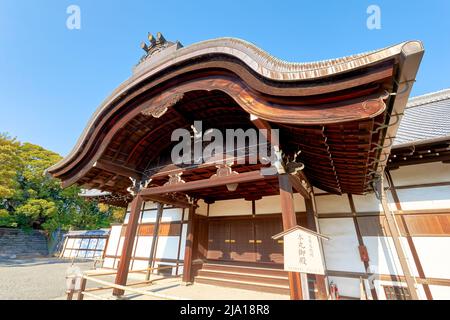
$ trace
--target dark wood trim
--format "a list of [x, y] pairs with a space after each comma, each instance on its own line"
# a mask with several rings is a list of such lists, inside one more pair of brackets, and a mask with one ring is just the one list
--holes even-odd
[[[115, 283], [119, 285], [126, 285], [127, 281], [133, 247], [137, 230], [139, 219], [141, 212], [141, 206], [143, 201], [141, 196], [137, 195], [133, 200], [131, 204], [131, 207], [128, 226], [126, 229], [125, 237], [118, 269], [116, 278]], [[115, 288], [113, 292], [114, 296], [121, 296], [124, 294], [124, 290], [119, 289]]]
[[[344, 278], [351, 278], [358, 279], [360, 278], [367, 279], [367, 274], [358, 272], [345, 271], [327, 270], [327, 274], [328, 276]], [[436, 278], [416, 278], [418, 284], [425, 285], [446, 286], [450, 286], [450, 279]], [[378, 274], [374, 275], [377, 280], [384, 281], [401, 282], [406, 283], [404, 276], [398, 275]]]
[[[155, 258], [154, 261], [157, 262], [171, 263], [175, 263], [180, 262], [178, 263], [183, 263], [183, 260], [172, 259], [168, 258]], [[133, 260], [144, 261], [149, 261], [149, 259], [148, 257], [144, 257], [136, 256], [138, 257], [134, 257], [130, 258]], [[105, 258], [115, 259], [116, 258], [120, 258], [120, 256], [106, 255]], [[174, 266], [175, 268], [175, 265]]]
[[188, 283], [192, 283], [194, 275], [192, 271], [193, 258], [194, 254], [194, 245], [196, 234], [196, 212], [195, 214], [196, 209], [196, 205], [192, 205], [189, 209], [189, 219], [186, 240], [184, 260], [183, 275], [183, 282]]
[[[186, 221], [176, 220], [173, 221], [161, 222], [161, 224], [176, 225], [182, 224], [186, 223]], [[140, 223], [139, 226], [152, 226], [156, 225], [156, 222], [147, 222], [143, 223]], [[125, 227], [128, 225], [126, 224], [122, 225]], [[165, 209], [167, 209], [166, 207]]]
[[[157, 247], [159, 236], [159, 228], [163, 213], [164, 209], [164, 205], [163, 204], [158, 202], [157, 205], [157, 209], [156, 222], [155, 220], [153, 235], [151, 248], [149, 258], [148, 268], [153, 268], [154, 266], [155, 259]], [[146, 276], [146, 280], [149, 280], [152, 272], [148, 269]]]
[[[426, 278], [417, 250], [408, 229], [408, 226], [405, 220], [404, 216], [400, 216], [403, 227], [406, 232], [406, 236], [408, 244], [412, 254], [418, 273], [421, 278]], [[385, 173], [389, 187], [390, 187], [391, 194], [395, 202], [398, 211], [402, 211], [401, 202], [398, 195], [391, 175], [388, 169]], [[428, 285], [424, 284], [423, 287], [428, 300], [433, 300], [432, 294], [430, 289]]]
[[[183, 222], [181, 225], [181, 230], [178, 241], [177, 255], [177, 259], [179, 262], [180, 258], [181, 246], [181, 241], [183, 233]], [[183, 208], [182, 211], [182, 221], [184, 221], [185, 217], [185, 208]], [[176, 275], [178, 275], [179, 269], [179, 264], [177, 261], [176, 266]]]
[[254, 200], [252, 200], [252, 216], [255, 217], [256, 215], [256, 201]]
[[109, 161], [103, 160], [99, 160], [95, 162], [94, 167], [100, 169], [125, 177], [129, 177], [133, 178], [138, 179], [140, 180], [142, 177], [142, 173], [140, 173], [131, 168], [126, 168], [128, 167], [121, 166]]
[[[442, 214], [450, 214], [450, 208], [448, 209], [431, 209], [415, 210], [395, 211], [395, 214], [399, 216], [418, 215], [422, 215], [433, 214], [437, 215]], [[344, 213], [326, 213], [318, 214], [318, 218], [321, 219], [344, 218], [350, 218], [354, 215], [350, 212]], [[386, 215], [382, 212], [357, 212], [355, 216], [359, 217], [382, 216]]]
[[397, 190], [410, 189], [424, 188], [435, 187], [450, 186], [450, 182], [438, 182], [434, 183], [428, 183], [418, 184], [399, 186], [395, 186], [396, 191]]
[[184, 201], [160, 195], [148, 195], [143, 198], [147, 201], [152, 201], [158, 203], [162, 203], [166, 205], [171, 205], [178, 208], [187, 208], [191, 205], [186, 201]]
[[[325, 276], [321, 275], [308, 275], [308, 279], [312, 280], [314, 284], [314, 295], [316, 300], [327, 300], [328, 296], [326, 287], [327, 285]], [[314, 209], [313, 196], [308, 199], [304, 199], [306, 211], [307, 225], [308, 228], [316, 233], [318, 231], [318, 227], [316, 221], [316, 214]]]
[[[297, 225], [296, 217], [293, 198], [292, 185], [290, 181], [289, 174], [283, 174], [278, 176], [282, 214], [283, 230], [287, 230]], [[302, 286], [300, 273], [296, 272], [288, 272], [289, 281], [290, 293], [291, 300], [303, 300]]]
[[144, 189], [140, 192], [144, 198], [154, 195], [159, 195], [169, 193], [183, 192], [202, 189], [205, 188], [211, 188], [225, 185], [229, 184], [260, 181], [267, 179], [271, 177], [261, 175], [261, 171], [258, 170], [254, 171], [246, 172], [235, 175], [226, 176], [218, 178], [206, 179], [177, 184], [167, 185], [163, 186]]
[[[365, 274], [368, 275], [368, 271], [370, 267], [369, 262], [370, 257], [368, 256], [368, 252], [364, 242], [359, 224], [356, 213], [356, 208], [354, 202], [353, 197], [351, 194], [347, 194], [350, 207], [352, 211], [354, 225], [356, 232], [360, 249], [360, 254], [362, 263], [363, 262], [365, 270]], [[378, 295], [374, 287], [370, 289], [373, 298], [374, 300], [378, 300]], [[367, 254], [368, 259], [367, 260], [362, 258], [361, 252], [366, 252]]]
[[[132, 255], [131, 257], [134, 257], [136, 254], [136, 252], [140, 236], [139, 231], [140, 225], [142, 224], [143, 214], [143, 210], [145, 206], [145, 202], [143, 202], [141, 206], [139, 220], [138, 225], [138, 229], [136, 233], [135, 239], [134, 241], [135, 243]], [[131, 260], [131, 270], [133, 269], [134, 265], [134, 260]]]
[[304, 187], [301, 180], [299, 176], [291, 174], [289, 174], [289, 179], [291, 183], [293, 188], [301, 195], [306, 199], [308, 199], [310, 198], [310, 194], [308, 190]]

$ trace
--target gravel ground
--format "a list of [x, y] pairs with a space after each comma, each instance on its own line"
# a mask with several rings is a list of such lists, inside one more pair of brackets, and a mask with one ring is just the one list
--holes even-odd
[[[71, 261], [57, 259], [55, 258], [38, 258], [40, 259], [0, 260], [0, 300], [47, 300], [59, 298], [65, 296], [65, 275], [67, 268], [71, 266]], [[92, 269], [93, 262], [78, 261], [74, 264], [79, 267], [82, 271]]]
[[[38, 259], [30, 259], [0, 260], [0, 300], [55, 300], [65, 299], [65, 275], [72, 262], [68, 260], [62, 260], [54, 258], [40, 258]], [[151, 286], [145, 285], [135, 287], [145, 290], [152, 291], [169, 296], [185, 299], [205, 299], [226, 300], [230, 299], [263, 300], [289, 299], [288, 296], [264, 293], [198, 284], [187, 286], [181, 285], [180, 278], [160, 279]], [[84, 271], [93, 270], [93, 261], [78, 261], [73, 264]], [[124, 298], [135, 300], [147, 299], [152, 300], [161, 298], [145, 296], [129, 292]], [[112, 299], [112, 291], [109, 289], [95, 292], [95, 294], [107, 299]], [[138, 282], [143, 280], [142, 275], [130, 274], [129, 282]], [[114, 281], [114, 276], [105, 276], [97, 278], [110, 282]], [[87, 288], [97, 287], [100, 285], [88, 280]], [[93, 298], [85, 296], [86, 301]]]

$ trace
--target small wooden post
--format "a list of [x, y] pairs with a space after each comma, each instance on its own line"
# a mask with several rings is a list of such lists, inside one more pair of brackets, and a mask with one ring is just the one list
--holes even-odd
[[384, 187], [384, 178], [382, 175], [380, 178], [380, 188], [379, 186], [381, 204], [386, 218], [386, 220], [398, 257], [405, 279], [408, 289], [409, 289], [412, 300], [419, 300], [414, 278], [408, 264], [407, 257], [400, 240], [400, 232], [394, 214], [391, 210], [388, 204], [387, 199], [386, 193]]
[[183, 282], [188, 283], [193, 283], [192, 261], [193, 262], [195, 235], [196, 229], [195, 231], [196, 221], [196, 216], [195, 212], [196, 206], [195, 204], [189, 207], [189, 212], [188, 225], [186, 241], [184, 260], [183, 273]]
[[[283, 229], [287, 230], [297, 225], [296, 216], [294, 206], [292, 189], [292, 185], [289, 178], [289, 174], [280, 174], [279, 177], [279, 183], [281, 203], [282, 218], [283, 224]], [[289, 272], [288, 275], [289, 279], [290, 293], [291, 300], [303, 300], [302, 286], [301, 282], [300, 273], [296, 272]]]
[[[317, 232], [318, 230], [315, 217], [315, 211], [313, 201], [313, 195], [308, 199], [304, 198], [306, 211], [307, 221], [307, 227], [311, 230]], [[314, 283], [315, 289], [315, 296], [316, 300], [327, 300], [327, 296], [326, 281], [325, 276], [321, 275], [311, 275], [315, 279]]]
[[72, 283], [72, 288], [67, 290], [66, 292], [67, 294], [67, 300], [73, 300], [74, 291], [73, 286], [74, 288], [75, 281], [73, 277], [71, 281]]
[[85, 279], [84, 276], [81, 280], [81, 284], [80, 289], [78, 293], [78, 297], [77, 300], [82, 300], [84, 299], [84, 295], [83, 292], [85, 291], [86, 287], [87, 279]]
[[151, 268], [153, 268], [156, 253], [156, 249], [158, 238], [160, 222], [162, 217], [164, 205], [163, 204], [158, 202], [157, 205], [157, 212], [156, 219], [153, 231], [153, 236], [151, 248], [150, 253], [148, 266], [149, 270], [147, 271], [146, 278], [147, 282], [149, 280], [152, 272]]
[[[133, 247], [137, 230], [139, 218], [141, 212], [142, 198], [139, 194], [136, 195], [131, 204], [131, 209], [129, 218], [128, 223], [126, 229], [124, 242], [116, 278], [115, 283], [119, 285], [126, 285], [128, 276], [131, 257]], [[124, 290], [115, 288], [112, 294], [116, 296], [121, 296], [124, 294]]]

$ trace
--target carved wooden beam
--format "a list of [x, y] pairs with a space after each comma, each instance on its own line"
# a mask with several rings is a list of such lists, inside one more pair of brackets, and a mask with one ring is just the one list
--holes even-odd
[[161, 195], [151, 195], [149, 196], [143, 196], [142, 198], [147, 201], [151, 201], [161, 203], [168, 205], [170, 205], [181, 208], [188, 208], [193, 204], [191, 204], [186, 200], [179, 199], [177, 198], [173, 198]]
[[129, 177], [140, 180], [142, 176], [142, 174], [130, 168], [124, 167], [105, 160], [98, 160], [94, 165], [95, 168], [97, 168], [126, 177]]
[[292, 187], [306, 199], [310, 199], [311, 198], [310, 191], [311, 193], [311, 188], [307, 185], [306, 181], [301, 179], [298, 175], [294, 174], [289, 174], [289, 179], [292, 185]]
[[269, 178], [272, 176], [263, 176], [259, 170], [255, 171], [248, 172], [222, 177], [218, 177], [211, 179], [206, 179], [178, 184], [142, 189], [141, 194], [143, 197], [155, 195], [159, 195], [169, 193], [184, 192], [206, 188], [211, 188], [231, 184], [239, 183], [252, 182], [264, 180]]

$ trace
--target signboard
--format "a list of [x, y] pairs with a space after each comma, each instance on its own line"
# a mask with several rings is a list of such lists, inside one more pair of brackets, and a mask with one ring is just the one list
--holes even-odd
[[324, 263], [319, 238], [327, 238], [323, 236], [304, 228], [297, 226], [273, 238], [284, 237], [284, 270], [291, 272], [295, 272], [311, 274], [318, 274], [325, 275]]

